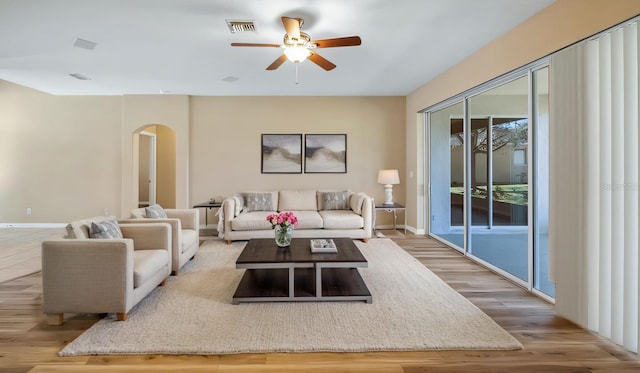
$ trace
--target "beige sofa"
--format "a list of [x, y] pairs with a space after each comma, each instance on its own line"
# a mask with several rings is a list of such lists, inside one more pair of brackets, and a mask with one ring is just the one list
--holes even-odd
[[219, 217], [218, 226], [219, 237], [229, 242], [237, 240], [247, 240], [253, 238], [273, 238], [274, 234], [270, 223], [266, 221], [267, 215], [277, 212], [288, 211], [294, 212], [298, 219], [298, 226], [293, 233], [293, 237], [323, 238], [330, 237], [347, 237], [355, 239], [362, 239], [365, 243], [373, 236], [374, 199], [364, 193], [353, 193], [349, 191], [295, 190], [282, 190], [265, 192], [246, 192], [237, 194], [224, 200], [218, 213]]
[[67, 239], [43, 241], [42, 246], [43, 311], [47, 316], [48, 324], [59, 325], [64, 322], [64, 313], [116, 313], [119, 321], [128, 319], [128, 311], [159, 285], [163, 285], [171, 270], [171, 227], [167, 223], [145, 224], [118, 224], [124, 238], [120, 239], [102, 239], [90, 238], [91, 223], [109, 219], [104, 216], [70, 223], [67, 227]]
[[125, 223], [156, 223], [161, 222], [170, 224], [172, 233], [172, 274], [177, 275], [184, 264], [194, 257], [199, 247], [199, 211], [196, 209], [163, 209], [167, 216], [167, 219], [146, 218], [146, 213], [144, 208], [139, 208], [131, 211], [131, 219], [122, 219], [118, 222]]

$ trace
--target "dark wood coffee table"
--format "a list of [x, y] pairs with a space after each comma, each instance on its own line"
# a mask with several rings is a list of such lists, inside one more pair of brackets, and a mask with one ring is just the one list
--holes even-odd
[[288, 248], [278, 248], [273, 239], [250, 239], [235, 263], [237, 268], [246, 270], [232, 299], [233, 304], [244, 302], [316, 301], [364, 301], [372, 304], [372, 296], [357, 269], [368, 267], [368, 262], [350, 238], [333, 238], [338, 250], [337, 253], [327, 254], [328, 253], [316, 254], [310, 252], [310, 239], [294, 238]]

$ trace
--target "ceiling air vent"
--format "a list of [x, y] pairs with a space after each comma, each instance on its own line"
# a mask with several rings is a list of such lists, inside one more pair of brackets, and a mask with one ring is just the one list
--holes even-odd
[[76, 38], [76, 39], [73, 45], [76, 47], [88, 50], [92, 50], [96, 47], [96, 43], [91, 41], [79, 38]]
[[257, 32], [255, 24], [253, 20], [226, 20], [227, 26], [228, 24], [229, 29], [232, 34], [236, 33], [247, 32]]

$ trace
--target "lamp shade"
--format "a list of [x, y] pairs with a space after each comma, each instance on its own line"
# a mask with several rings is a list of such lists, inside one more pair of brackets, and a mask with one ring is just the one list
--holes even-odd
[[389, 169], [391, 170], [380, 170], [379, 169], [377, 182], [380, 184], [390, 185], [395, 184], [399, 184], [400, 182], [398, 170], [394, 169]]

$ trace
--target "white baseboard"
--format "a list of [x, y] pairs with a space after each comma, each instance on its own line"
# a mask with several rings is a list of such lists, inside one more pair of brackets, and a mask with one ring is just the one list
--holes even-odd
[[[389, 230], [393, 229], [394, 226], [393, 225], [389, 225], [381, 224], [383, 225], [378, 225], [374, 228], [377, 230]], [[397, 224], [396, 229], [403, 229], [403, 227], [402, 225], [398, 225]]]
[[416, 228], [411, 226], [407, 226], [407, 230], [416, 235], [425, 235], [425, 230], [423, 229], [416, 229]]
[[[422, 235], [426, 234], [424, 229], [416, 229], [416, 228], [409, 225], [407, 225], [406, 228], [407, 232], [410, 232], [415, 235]], [[378, 225], [376, 226], [376, 230], [392, 230], [394, 226], [390, 224], [388, 225]], [[400, 225], [402, 224], [396, 226], [396, 230], [404, 230], [404, 225]]]
[[63, 223], [0, 223], [0, 228], [65, 228], [67, 224]]

